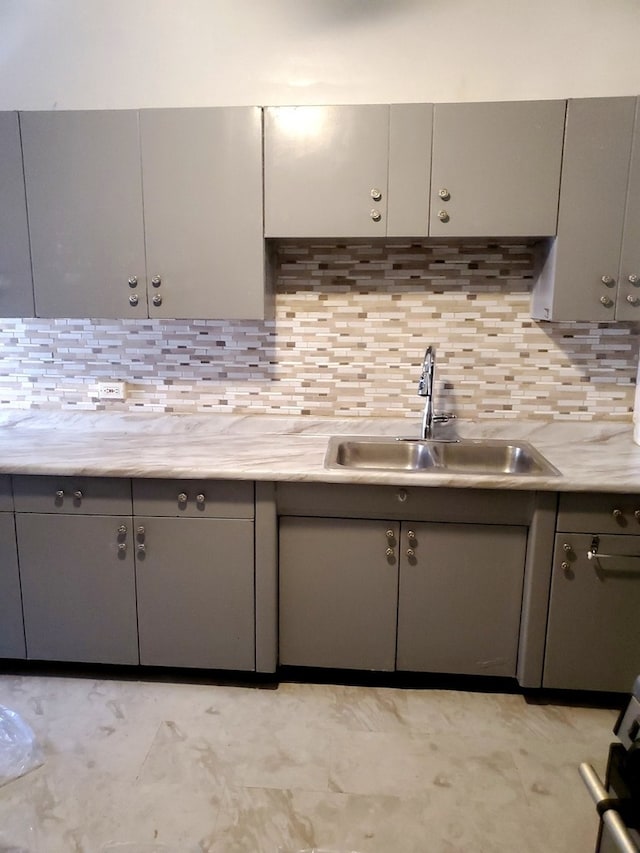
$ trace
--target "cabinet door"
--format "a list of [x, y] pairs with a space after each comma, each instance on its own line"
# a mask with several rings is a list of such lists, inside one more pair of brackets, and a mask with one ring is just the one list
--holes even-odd
[[640, 320], [640, 151], [640, 97], [636, 101], [636, 109], [632, 151], [627, 197], [627, 203], [624, 228], [616, 310], [616, 320]]
[[403, 670], [502, 676], [515, 676], [517, 655], [527, 531], [526, 527], [464, 524], [403, 523], [401, 536], [397, 668]]
[[565, 110], [565, 101], [533, 101], [525, 102], [435, 104], [434, 109], [433, 148], [431, 191], [430, 235], [435, 236], [529, 236], [553, 235], [556, 231]]
[[262, 113], [259, 107], [199, 109], [157, 109], [140, 111], [140, 125], [146, 248], [147, 254], [149, 316], [168, 318], [265, 318], [265, 286], [262, 181]]
[[61, 111], [20, 113], [33, 266], [36, 313], [38, 317], [146, 317], [145, 270], [138, 122], [137, 111]]
[[26, 658], [25, 648], [21, 593], [16, 546], [16, 537], [13, 513], [2, 513], [0, 517], [0, 658]]
[[628, 692], [640, 670], [640, 542], [638, 536], [608, 535], [599, 537], [598, 550], [601, 558], [590, 560], [587, 555], [593, 540], [592, 534], [559, 533], [556, 538], [545, 657], [543, 687], [552, 688]]
[[0, 317], [31, 317], [34, 313], [33, 293], [22, 158], [17, 112], [0, 112]]
[[249, 670], [255, 669], [254, 527], [252, 521], [236, 519], [208, 519], [139, 517], [135, 518], [136, 536], [136, 567], [140, 653], [140, 664], [151, 665]]
[[138, 664], [134, 565], [131, 543], [131, 517], [77, 516], [16, 513], [16, 520], [24, 612], [27, 655], [28, 659], [124, 664]]
[[279, 661], [284, 665], [363, 669], [390, 671], [394, 669], [397, 601], [397, 522], [282, 517], [279, 529], [280, 563], [280, 632]]
[[558, 220], [557, 238], [552, 247], [542, 274], [534, 289], [532, 311], [534, 318], [555, 320], [614, 320], [622, 238], [625, 211], [636, 98], [571, 99], [568, 104]]
[[389, 108], [386, 104], [352, 106], [269, 107], [265, 111], [265, 236], [270, 237], [363, 237], [384, 236], [386, 232], [388, 139], [389, 135]]

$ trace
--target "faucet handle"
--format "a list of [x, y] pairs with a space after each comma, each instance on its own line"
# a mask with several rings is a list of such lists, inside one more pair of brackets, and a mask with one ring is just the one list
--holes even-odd
[[438, 413], [433, 415], [432, 420], [435, 422], [446, 423], [452, 420], [456, 419], [456, 415], [452, 413]]

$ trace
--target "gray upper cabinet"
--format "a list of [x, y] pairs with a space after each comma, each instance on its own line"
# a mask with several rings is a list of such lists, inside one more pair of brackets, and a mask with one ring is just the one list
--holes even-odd
[[150, 317], [177, 318], [247, 318], [262, 319], [266, 316], [262, 194], [262, 110], [257, 107], [238, 108], [141, 110], [140, 117], [142, 172], [148, 276], [148, 303]]
[[0, 112], [0, 317], [28, 317], [34, 314], [33, 294], [23, 170], [18, 116], [17, 112]]
[[144, 282], [145, 264], [137, 111], [100, 111], [50, 112], [20, 113], [32, 254], [36, 315], [42, 317], [147, 317], [145, 293], [128, 283]]
[[334, 236], [367, 237], [384, 236], [386, 231], [388, 142], [389, 138], [389, 107], [385, 105], [270, 107], [265, 110], [265, 236], [270, 237], [323, 237]]
[[[550, 243], [533, 293], [532, 314], [535, 318], [551, 320], [586, 320], [640, 319], [640, 289], [628, 277], [640, 275], [640, 253], [637, 236], [640, 225], [640, 140], [636, 132], [637, 142], [633, 157], [632, 187], [629, 183], [634, 124], [637, 106], [635, 97], [570, 100], [568, 105], [557, 233], [557, 239]], [[625, 229], [625, 209], [628, 197], [627, 224]], [[620, 259], [624, 234], [624, 258]]]
[[428, 233], [430, 184], [431, 176], [431, 153], [433, 118], [433, 106], [429, 104], [395, 104], [390, 106], [389, 126], [388, 202], [387, 207], [387, 237], [423, 236]]
[[433, 149], [429, 235], [434, 236], [538, 236], [555, 234], [556, 228], [566, 101], [527, 101], [523, 102], [439, 104], [434, 105]]

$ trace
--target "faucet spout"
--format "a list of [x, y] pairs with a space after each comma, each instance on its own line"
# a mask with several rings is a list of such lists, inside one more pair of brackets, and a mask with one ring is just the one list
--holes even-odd
[[456, 416], [452, 414], [436, 414], [434, 410], [434, 399], [435, 365], [436, 361], [435, 352], [432, 346], [428, 346], [425, 352], [420, 379], [418, 385], [418, 394], [425, 399], [421, 429], [421, 439], [434, 439], [434, 424], [439, 423], [447, 423]]

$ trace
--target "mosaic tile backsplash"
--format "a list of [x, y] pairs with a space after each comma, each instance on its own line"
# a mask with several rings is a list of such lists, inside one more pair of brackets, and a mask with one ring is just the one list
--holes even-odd
[[[631, 420], [638, 358], [639, 327], [630, 323], [542, 323], [529, 318], [530, 291], [535, 273], [535, 250], [523, 244], [436, 244], [413, 241], [401, 243], [279, 243], [277, 253], [276, 316], [274, 321], [0, 320], [0, 405], [15, 408], [141, 410], [186, 413], [209, 412], [302, 414], [337, 416], [419, 416], [423, 404], [416, 391], [425, 346], [434, 345], [437, 356], [436, 408], [467, 418], [526, 418], [581, 420]], [[105, 379], [127, 381], [129, 394], [124, 402], [97, 400], [97, 382]]]

